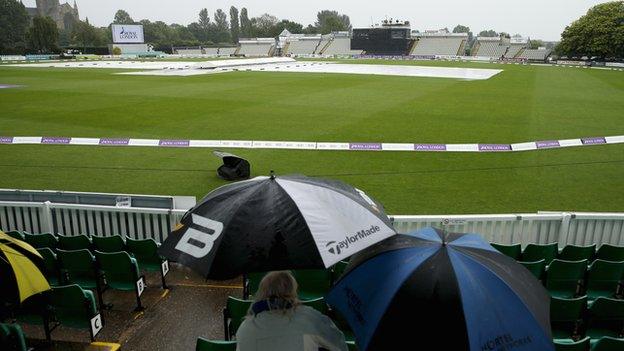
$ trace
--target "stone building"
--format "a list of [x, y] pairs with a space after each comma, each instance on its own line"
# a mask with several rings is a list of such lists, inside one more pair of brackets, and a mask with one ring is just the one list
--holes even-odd
[[75, 0], [74, 1], [73, 7], [68, 3], [60, 4], [59, 0], [36, 0], [36, 8], [26, 8], [31, 18], [37, 16], [51, 17], [56, 23], [59, 29], [70, 29], [75, 21], [79, 20], [79, 14], [77, 5]]

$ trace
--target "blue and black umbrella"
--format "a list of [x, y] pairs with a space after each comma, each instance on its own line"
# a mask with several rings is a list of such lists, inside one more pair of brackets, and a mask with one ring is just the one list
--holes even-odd
[[385, 350], [390, 345], [403, 344], [402, 349], [418, 349], [430, 344], [435, 350], [508, 351], [538, 350], [543, 351], [554, 350], [551, 335], [549, 313], [549, 295], [538, 280], [527, 270], [512, 259], [498, 252], [476, 234], [447, 234], [431, 227], [408, 235], [395, 235], [353, 256], [344, 274], [328, 295], [328, 303], [341, 313], [353, 329], [360, 350]]

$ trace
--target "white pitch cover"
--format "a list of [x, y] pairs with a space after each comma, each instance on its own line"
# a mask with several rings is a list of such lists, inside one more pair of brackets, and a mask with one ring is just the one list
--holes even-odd
[[330, 189], [309, 184], [276, 178], [277, 183], [286, 191], [293, 200], [302, 214], [312, 233], [325, 267], [329, 267], [338, 262], [386, 238], [395, 234], [394, 230], [363, 206], [344, 195]]

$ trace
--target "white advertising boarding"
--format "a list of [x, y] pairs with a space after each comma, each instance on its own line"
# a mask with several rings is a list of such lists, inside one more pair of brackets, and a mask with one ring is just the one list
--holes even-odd
[[112, 29], [113, 43], [144, 43], [144, 34], [142, 25], [119, 25], [113, 24]]

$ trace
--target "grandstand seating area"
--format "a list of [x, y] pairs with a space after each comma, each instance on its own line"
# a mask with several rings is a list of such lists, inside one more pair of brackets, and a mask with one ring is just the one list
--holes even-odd
[[326, 46], [318, 46], [323, 49], [320, 52], [321, 55], [344, 55], [359, 54], [363, 53], [359, 50], [351, 50], [351, 39], [348, 37], [337, 37], [330, 39]]
[[315, 53], [321, 41], [320, 37], [316, 38], [309, 38], [311, 39], [302, 38], [288, 41], [287, 49], [285, 53], [291, 55], [311, 55]]
[[517, 57], [519, 58], [528, 60], [543, 61], [547, 59], [551, 52], [547, 49], [524, 49]]
[[500, 38], [484, 38], [478, 37], [473, 48], [472, 56], [476, 56], [496, 58], [501, 58], [507, 53], [509, 46], [501, 41]]
[[275, 45], [273, 41], [263, 40], [241, 40], [239, 49], [237, 53], [244, 56], [253, 57], [270, 56], [271, 52]]
[[467, 43], [468, 37], [467, 35], [460, 36], [454, 35], [443, 36], [441, 35], [433, 35], [429, 36], [425, 35], [420, 37], [419, 37], [410, 54], [415, 55], [464, 55], [464, 49]]

